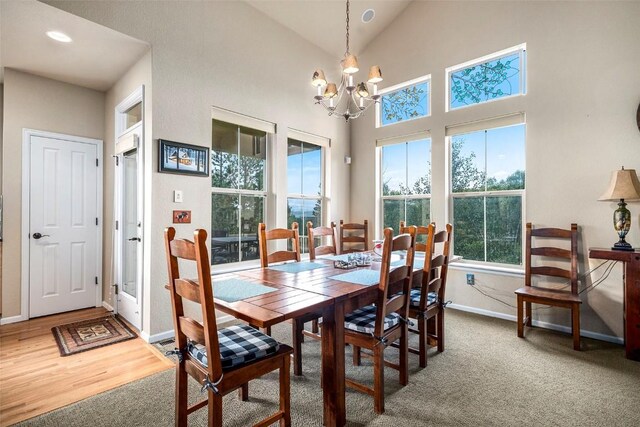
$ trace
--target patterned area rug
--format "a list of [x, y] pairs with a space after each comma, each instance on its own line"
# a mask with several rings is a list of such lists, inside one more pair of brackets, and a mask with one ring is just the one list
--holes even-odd
[[126, 324], [115, 316], [114, 315], [57, 326], [51, 329], [62, 357], [113, 344], [138, 337]]

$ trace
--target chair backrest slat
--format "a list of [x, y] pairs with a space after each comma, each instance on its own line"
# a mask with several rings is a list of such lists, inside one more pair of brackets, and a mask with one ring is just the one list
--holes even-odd
[[[288, 261], [293, 261], [300, 262], [299, 234], [297, 222], [293, 222], [291, 229], [278, 228], [267, 231], [265, 223], [260, 223], [258, 228], [259, 248], [261, 263], [261, 267], [266, 268], [272, 263]], [[278, 250], [270, 254], [268, 253], [267, 242], [278, 240], [292, 241], [293, 250]]]
[[[429, 230], [427, 237], [427, 250], [425, 253], [425, 261], [423, 267], [420, 306], [421, 311], [427, 310], [428, 304], [428, 294], [433, 291], [438, 295], [438, 299], [443, 303], [445, 299], [447, 274], [450, 255], [451, 240], [453, 228], [451, 224], [446, 224], [445, 229], [438, 232], [435, 231], [435, 223], [432, 223], [428, 226]], [[435, 247], [439, 245], [440, 250]]]
[[[571, 288], [571, 294], [578, 295], [578, 270], [577, 266], [578, 256], [578, 224], [572, 223], [570, 229], [550, 228], [534, 228], [531, 223], [527, 223], [526, 228], [525, 280], [525, 286], [532, 286], [533, 276], [548, 276], [569, 279]], [[548, 238], [558, 240], [569, 240], [570, 249], [545, 246], [533, 247], [533, 237], [538, 238]], [[538, 263], [534, 266], [533, 261], [534, 256], [545, 258], [556, 258], [568, 264], [569, 269], [562, 268], [555, 265], [542, 265]]]
[[[415, 238], [416, 228], [412, 226], [409, 234], [401, 234], [393, 238], [393, 228], [386, 228], [384, 231], [384, 240], [378, 292], [375, 332], [376, 336], [382, 336], [384, 329], [384, 320], [387, 314], [395, 312], [404, 318], [408, 318], [409, 302], [409, 297], [412, 279], [412, 272], [415, 248]], [[395, 268], [392, 272], [391, 267], [391, 261], [392, 251], [402, 250], [406, 252], [405, 264]], [[394, 295], [389, 299], [389, 288], [394, 287]], [[400, 284], [402, 288], [401, 292], [397, 293], [395, 288]]]
[[200, 292], [198, 284], [191, 280], [187, 279], [175, 279], [175, 289], [176, 293], [182, 297], [199, 304], [200, 302]]
[[[336, 224], [332, 221], [330, 226], [320, 226], [313, 228], [313, 223], [310, 221], [307, 222], [307, 233], [309, 253], [310, 260], [314, 260], [316, 256], [330, 254], [337, 254], [336, 239]], [[330, 244], [315, 246], [315, 239], [319, 237], [321, 239], [324, 237], [330, 237]]]
[[196, 342], [200, 344], [205, 345], [206, 343], [205, 334], [203, 326], [199, 323], [191, 318], [182, 317], [179, 319], [179, 323], [181, 332], [185, 334], [189, 340]]
[[[214, 304], [214, 299], [209, 258], [209, 253], [206, 246], [207, 238], [207, 231], [200, 229], [194, 231], [194, 242], [184, 239], [175, 239], [176, 230], [172, 227], [167, 227], [165, 231], [165, 248], [167, 260], [169, 282], [168, 286], [171, 295], [173, 318], [177, 348], [184, 350], [189, 340], [205, 345], [207, 353], [208, 363], [206, 370], [210, 378], [220, 378], [222, 374]], [[198, 275], [198, 281], [184, 279], [180, 275], [178, 259], [184, 259], [190, 261], [195, 261]], [[183, 298], [199, 303], [202, 311], [202, 324], [185, 315], [184, 311]], [[188, 370], [198, 365], [198, 369], [203, 369], [198, 363], [192, 362], [187, 355], [185, 361]]]
[[[350, 223], [345, 224], [343, 220], [340, 220], [340, 254], [355, 252], [367, 251], [369, 239], [368, 236], [368, 220], [364, 220], [364, 224]], [[354, 248], [352, 244], [361, 244], [363, 248]], [[349, 245], [345, 245], [346, 242]]]

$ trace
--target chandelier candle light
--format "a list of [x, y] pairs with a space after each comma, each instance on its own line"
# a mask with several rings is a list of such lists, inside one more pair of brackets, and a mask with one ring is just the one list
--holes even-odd
[[612, 249], [617, 250], [634, 251], [633, 247], [624, 239], [630, 229], [631, 221], [631, 216], [630, 211], [626, 208], [626, 204], [625, 200], [640, 200], [640, 182], [634, 169], [626, 169], [623, 168], [612, 173], [610, 184], [608, 190], [598, 199], [601, 201], [618, 201], [618, 209], [615, 210], [613, 216], [613, 225], [619, 237], [619, 241], [615, 243]]
[[380, 96], [378, 92], [377, 84], [383, 80], [379, 66], [375, 65], [370, 68], [367, 84], [363, 82], [354, 85], [354, 74], [359, 71], [358, 61], [355, 55], [350, 52], [349, 45], [349, 0], [346, 1], [346, 49], [344, 58], [341, 62], [343, 70], [339, 87], [334, 83], [328, 83], [322, 70], [318, 69], [313, 73], [312, 84], [318, 89], [315, 97], [316, 103], [322, 106], [329, 112], [329, 116], [343, 117], [346, 121], [357, 118], [372, 105], [379, 102]]

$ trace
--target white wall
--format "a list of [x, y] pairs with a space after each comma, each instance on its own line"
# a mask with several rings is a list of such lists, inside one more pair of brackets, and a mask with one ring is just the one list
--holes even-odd
[[[309, 83], [314, 69], [320, 67], [333, 74], [338, 72], [338, 61], [243, 2], [87, 2], [49, 2], [54, 6], [151, 43], [152, 47], [153, 111], [153, 162], [147, 172], [151, 174], [153, 194], [149, 205], [151, 216], [147, 241], [150, 250], [145, 252], [145, 285], [148, 289], [150, 319], [143, 319], [143, 330], [153, 335], [172, 329], [170, 299], [164, 287], [167, 280], [163, 239], [163, 229], [171, 223], [171, 213], [174, 208], [190, 209], [193, 215], [191, 225], [177, 225], [178, 236], [191, 236], [195, 227], [210, 228], [210, 179], [157, 173], [157, 138], [207, 146], [211, 144], [211, 109], [213, 105], [272, 122], [277, 123], [276, 156], [286, 150], [286, 134], [289, 127], [330, 138], [332, 163], [329, 167], [333, 185], [330, 196], [330, 220], [349, 219], [350, 181], [349, 167], [342, 160], [349, 152], [348, 125], [329, 116], [313, 104], [313, 89]], [[277, 199], [279, 226], [287, 220], [282, 198]], [[172, 201], [173, 190], [183, 190], [185, 203], [176, 206]], [[273, 189], [280, 195], [287, 193], [281, 179], [281, 187]], [[276, 166], [280, 171], [285, 165], [281, 163]]]
[[[607, 187], [611, 172], [622, 165], [640, 171], [640, 136], [635, 121], [635, 112], [640, 101], [640, 24], [640, 3], [626, 2], [420, 2], [412, 3], [360, 56], [361, 63], [378, 64], [383, 68], [385, 80], [383, 87], [432, 73], [432, 117], [375, 130], [373, 114], [358, 120], [352, 125], [352, 195], [351, 212], [353, 217], [370, 217], [375, 208], [374, 177], [375, 140], [380, 138], [428, 130], [432, 132], [432, 217], [439, 225], [449, 221], [445, 196], [445, 126], [522, 111], [526, 113], [526, 220], [539, 225], [568, 227], [572, 221], [581, 225], [582, 273], [602, 262], [587, 259], [588, 246], [608, 247], [617, 239], [610, 222], [615, 203], [596, 202]], [[527, 42], [527, 95], [445, 113], [445, 68]], [[616, 267], [608, 280], [583, 297], [582, 329], [620, 337], [623, 333], [621, 267]], [[450, 272], [446, 298], [457, 304], [512, 315], [515, 310], [483, 296], [465, 285], [464, 269]], [[476, 282], [495, 289], [492, 294], [515, 305], [514, 290], [524, 284], [521, 277], [476, 272]], [[538, 312], [537, 319], [569, 326], [568, 310], [549, 309]], [[627, 240], [640, 247], [640, 203], [629, 203], [634, 223]], [[592, 279], [600, 277], [601, 268]]]
[[[105, 161], [104, 170], [104, 212], [103, 259], [104, 272], [103, 277], [103, 300], [111, 306], [115, 307], [113, 299], [113, 285], [116, 281], [113, 277], [113, 251], [114, 197], [115, 163], [113, 159], [116, 139], [115, 132], [115, 107], [141, 86], [145, 85], [145, 101], [150, 106], [145, 111], [145, 125], [151, 129], [152, 111], [150, 107], [152, 98], [151, 75], [151, 51], [149, 51], [122, 76], [105, 95], [105, 133], [104, 156]], [[151, 130], [145, 134], [145, 139], [142, 146], [141, 157], [148, 150], [147, 158], [151, 158], [151, 149], [152, 145]]]
[[21, 257], [21, 184], [22, 129], [27, 128], [104, 140], [104, 93], [32, 75], [15, 70], [6, 68], [4, 75], [4, 103], [2, 183], [2, 190], [4, 201], [3, 224], [3, 245], [2, 270], [3, 274], [2, 299], [2, 318], [20, 315]]

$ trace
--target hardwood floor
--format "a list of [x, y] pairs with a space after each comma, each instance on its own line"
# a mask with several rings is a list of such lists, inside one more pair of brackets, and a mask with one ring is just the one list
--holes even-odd
[[52, 326], [98, 317], [110, 313], [102, 308], [93, 308], [56, 315], [48, 316], [14, 324], [0, 326], [0, 426], [6, 426], [64, 406], [158, 372], [175, 367], [173, 363], [152, 346], [139, 338], [61, 358], [51, 331]]

